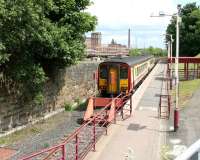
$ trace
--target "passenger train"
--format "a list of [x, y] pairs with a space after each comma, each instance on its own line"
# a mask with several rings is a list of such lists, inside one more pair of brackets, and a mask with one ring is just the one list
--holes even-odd
[[113, 95], [117, 95], [121, 93], [122, 92], [128, 93], [136, 87], [141, 81], [148, 73], [151, 70], [155, 63], [155, 59], [153, 56], [147, 55], [141, 55], [143, 56], [127, 57], [117, 57], [109, 59], [99, 64], [98, 73], [98, 87], [99, 93], [103, 96]]

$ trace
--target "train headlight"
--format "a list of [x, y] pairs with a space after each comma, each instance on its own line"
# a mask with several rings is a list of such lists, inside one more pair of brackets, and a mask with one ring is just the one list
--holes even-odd
[[106, 86], [100, 86], [99, 88], [102, 90], [106, 90]]
[[121, 87], [121, 91], [125, 91], [129, 88], [126, 87]]

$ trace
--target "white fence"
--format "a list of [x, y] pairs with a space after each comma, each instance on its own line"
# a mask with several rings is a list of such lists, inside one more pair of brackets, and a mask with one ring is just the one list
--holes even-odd
[[176, 160], [200, 160], [200, 139], [197, 141], [188, 148], [188, 149], [175, 159]]

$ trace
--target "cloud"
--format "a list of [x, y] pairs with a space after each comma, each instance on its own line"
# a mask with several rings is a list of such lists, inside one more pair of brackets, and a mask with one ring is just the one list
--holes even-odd
[[[147, 47], [151, 45], [151, 46], [160, 47], [165, 47], [162, 39], [163, 39], [161, 35], [163, 32], [164, 34], [163, 29], [158, 26], [149, 26], [142, 25], [138, 26], [132, 26], [131, 29], [131, 45], [134, 47], [142, 47], [142, 49], [145, 45]], [[128, 31], [126, 27], [124, 28], [118, 29], [102, 28], [97, 30], [97, 31], [101, 31], [102, 35], [102, 42], [106, 44], [111, 42], [112, 39], [115, 39], [118, 43], [127, 44], [128, 38]]]
[[152, 19], [150, 16], [152, 12], [156, 14], [160, 11], [162, 10], [167, 12], [168, 13], [173, 13], [175, 10], [172, 0], [120, 0], [93, 0], [94, 4], [87, 10], [98, 17], [98, 21], [100, 26], [109, 26], [113, 28], [119, 28], [122, 26], [133, 25], [137, 25], [162, 24], [166, 24], [169, 22], [169, 18], [156, 18]]
[[171, 17], [153, 18], [149, 16], [153, 13], [155, 15], [159, 13], [159, 11], [163, 11], [166, 13], [171, 14], [176, 12], [176, 7], [173, 0], [93, 0], [93, 5], [89, 7], [87, 11], [97, 16], [98, 20], [98, 25], [96, 30], [102, 32], [103, 43], [109, 43], [113, 37], [117, 41], [123, 44], [127, 44], [127, 31], [130, 27], [132, 31], [132, 45], [135, 46], [136, 41], [138, 47], [142, 47], [152, 45], [158, 47], [164, 47], [161, 36], [160, 35], [165, 32], [165, 31]]

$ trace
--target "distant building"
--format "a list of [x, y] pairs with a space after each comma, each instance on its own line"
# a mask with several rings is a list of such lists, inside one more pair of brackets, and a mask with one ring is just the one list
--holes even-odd
[[86, 37], [85, 43], [88, 49], [94, 49], [101, 46], [101, 37], [102, 37], [100, 32], [93, 32], [92, 34], [91, 32], [91, 37]]
[[111, 48], [115, 48], [124, 49], [128, 49], [126, 45], [119, 44], [115, 43], [117, 44], [108, 44], [108, 47]]
[[91, 35], [91, 46], [94, 50], [96, 47], [100, 47], [101, 45], [101, 39], [102, 37], [101, 32], [93, 32]]
[[129, 50], [126, 45], [118, 44], [113, 40], [112, 40], [110, 44], [106, 45], [101, 43], [102, 39], [102, 34], [99, 32], [93, 32], [92, 34], [91, 32], [91, 37], [87, 37], [85, 41], [85, 42], [87, 49], [87, 54], [91, 56], [96, 56], [113, 55], [113, 56], [120, 55], [128, 55], [129, 51]]
[[91, 48], [91, 37], [86, 37], [85, 42], [86, 48]]

